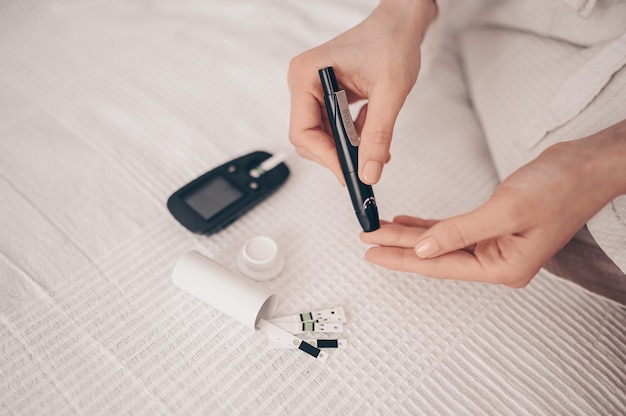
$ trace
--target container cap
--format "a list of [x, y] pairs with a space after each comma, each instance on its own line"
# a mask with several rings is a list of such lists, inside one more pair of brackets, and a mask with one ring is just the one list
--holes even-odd
[[258, 281], [264, 281], [269, 280], [279, 275], [284, 266], [284, 258], [278, 246], [274, 240], [265, 236], [256, 236], [246, 241], [242, 248], [238, 258], [238, 266], [242, 274]]

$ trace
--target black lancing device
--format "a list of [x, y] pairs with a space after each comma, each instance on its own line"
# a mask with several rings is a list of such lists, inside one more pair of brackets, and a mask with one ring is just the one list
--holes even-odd
[[346, 94], [344, 90], [340, 90], [332, 66], [318, 70], [324, 93], [324, 100], [339, 159], [355, 213], [364, 232], [370, 232], [379, 228], [379, 219], [377, 206], [372, 187], [362, 182], [358, 176], [358, 152], [359, 138], [355, 128], [349, 108]]

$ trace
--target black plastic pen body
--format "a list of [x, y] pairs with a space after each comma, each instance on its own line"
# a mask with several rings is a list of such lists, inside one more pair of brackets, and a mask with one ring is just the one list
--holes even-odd
[[347, 129], [354, 129], [348, 107], [341, 105], [338, 93], [340, 92], [332, 67], [319, 70], [320, 77], [324, 91], [325, 104], [339, 159], [355, 213], [363, 230], [367, 232], [373, 231], [379, 228], [379, 220], [377, 207], [372, 186], [363, 183], [358, 176], [358, 147], [352, 144]]

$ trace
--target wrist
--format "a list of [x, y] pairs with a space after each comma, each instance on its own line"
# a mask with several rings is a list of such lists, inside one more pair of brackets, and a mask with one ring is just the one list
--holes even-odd
[[402, 26], [404, 30], [410, 31], [413, 36], [418, 36], [419, 42], [421, 43], [429, 26], [436, 18], [438, 11], [437, 5], [435, 0], [382, 0], [374, 13], [381, 14], [393, 18], [397, 23], [398, 27]]
[[614, 197], [621, 195], [626, 194], [626, 119], [598, 133], [599, 137], [598, 144], [598, 152], [600, 156], [597, 163], [601, 164], [605, 175], [615, 184]]
[[580, 140], [584, 156], [586, 160], [585, 165], [585, 171], [597, 179], [598, 192], [604, 195], [607, 203], [613, 199], [620, 195], [626, 194], [626, 119], [597, 133]]

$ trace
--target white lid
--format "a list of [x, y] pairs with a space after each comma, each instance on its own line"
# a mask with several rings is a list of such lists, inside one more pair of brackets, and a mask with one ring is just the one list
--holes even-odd
[[284, 266], [284, 258], [280, 252], [279, 247], [273, 239], [265, 236], [256, 236], [246, 241], [238, 257], [238, 265], [241, 272], [245, 275], [257, 281], [263, 281], [271, 279], [279, 275]]

